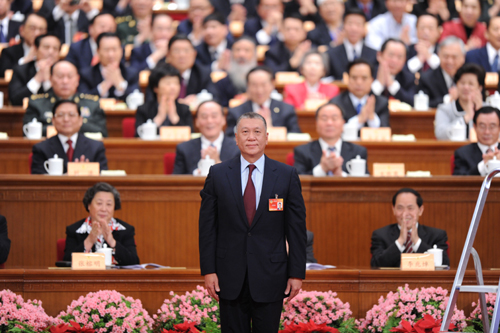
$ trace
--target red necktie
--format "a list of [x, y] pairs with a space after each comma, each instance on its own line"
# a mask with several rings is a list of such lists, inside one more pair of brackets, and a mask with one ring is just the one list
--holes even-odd
[[179, 98], [185, 98], [187, 93], [187, 87], [184, 79], [182, 77], [181, 82], [181, 86], [179, 94]]
[[411, 231], [408, 231], [407, 239], [405, 248], [404, 253], [413, 253], [413, 245], [411, 239]]
[[91, 65], [92, 67], [98, 64], [99, 62], [99, 57], [96, 53], [96, 55], [94, 55], [91, 61]]
[[250, 226], [251, 225], [255, 215], [256, 211], [256, 194], [254, 184], [251, 177], [252, 173], [256, 166], [252, 164], [248, 165], [249, 170], [249, 174], [246, 188], [243, 197], [244, 205], [248, 222]]
[[430, 69], [430, 66], [426, 60], [423, 65], [423, 68], [422, 69], [424, 72]]
[[73, 162], [74, 148], [73, 150], [72, 144], [72, 140], [68, 139], [67, 142], [67, 143], [69, 146], [69, 147], [66, 153], [68, 158], [69, 163], [70, 162]]

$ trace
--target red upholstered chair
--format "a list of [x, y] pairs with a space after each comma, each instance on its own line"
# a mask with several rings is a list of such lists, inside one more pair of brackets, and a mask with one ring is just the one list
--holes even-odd
[[164, 174], [168, 174], [166, 175], [172, 174], [174, 169], [174, 165], [176, 154], [174, 153], [165, 153], [164, 158]]
[[286, 164], [290, 166], [294, 166], [294, 153], [292, 152], [290, 153], [288, 153], [286, 157]]
[[453, 175], [455, 166], [455, 158], [453, 154], [450, 159], [450, 163], [451, 175]]
[[5, 268], [5, 264], [0, 264], [0, 269], [4, 269]]
[[131, 117], [127, 117], [122, 120], [122, 136], [125, 138], [134, 138], [135, 136], [135, 118]]
[[64, 238], [62, 239], [58, 239], [57, 242], [56, 251], [57, 249], [57, 261], [63, 261], [64, 257], [65, 246], [66, 244], [66, 239]]
[[31, 175], [32, 167], [32, 161], [33, 153], [30, 153], [29, 158], [29, 172]]

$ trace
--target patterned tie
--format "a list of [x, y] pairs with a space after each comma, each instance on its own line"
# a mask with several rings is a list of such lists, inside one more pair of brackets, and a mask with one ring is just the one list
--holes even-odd
[[70, 146], [69, 147], [66, 154], [67, 154], [68, 160], [69, 162], [73, 162], [74, 148], [73, 150], [72, 141], [71, 139], [68, 139], [66, 143]]
[[411, 231], [408, 231], [407, 239], [405, 248], [404, 253], [413, 253], [413, 245], [411, 239]]
[[492, 67], [492, 71], [494, 72], [498, 72], [499, 55], [497, 53], [496, 55], [493, 62]]
[[[330, 155], [331, 154], [336, 152], [336, 148], [334, 147], [328, 147], [327, 149]], [[333, 176], [333, 172], [331, 170], [327, 172], [328, 177], [329, 176]]]
[[254, 184], [251, 177], [252, 173], [256, 166], [250, 163], [248, 167], [249, 169], [249, 174], [246, 188], [243, 197], [244, 205], [247, 218], [249, 225], [251, 225], [255, 215], [256, 211], [256, 193]]

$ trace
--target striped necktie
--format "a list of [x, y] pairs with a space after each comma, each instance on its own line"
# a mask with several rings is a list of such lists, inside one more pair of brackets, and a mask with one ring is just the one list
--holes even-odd
[[411, 238], [411, 231], [408, 231], [406, 244], [405, 247], [404, 253], [413, 253], [413, 246]]

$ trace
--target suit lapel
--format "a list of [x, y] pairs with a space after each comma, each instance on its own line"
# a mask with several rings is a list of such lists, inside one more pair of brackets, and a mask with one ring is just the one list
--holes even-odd
[[279, 114], [275, 112], [274, 111], [275, 108], [280, 109], [278, 105], [278, 101], [271, 99], [270, 107], [270, 111], [273, 124], [273, 126], [282, 126], [284, 125], [280, 123]]
[[[83, 155], [85, 155], [86, 147], [88, 143], [85, 138], [83, 133], [79, 133], [78, 136], [77, 141], [75, 146], [73, 158], [75, 159], [78, 158], [78, 159]], [[85, 156], [85, 158], [89, 158], [89, 156]]]
[[273, 160], [270, 159], [265, 156], [264, 176], [262, 183], [262, 189], [257, 211], [251, 226], [250, 229], [254, 228], [258, 222], [260, 217], [265, 210], [268, 209], [268, 202], [269, 198], [273, 195], [272, 191], [277, 178], [277, 168]]
[[321, 149], [321, 145], [320, 145], [318, 140], [315, 141], [311, 143], [311, 152], [312, 158], [313, 160], [311, 161], [313, 165], [312, 164], [313, 169], [320, 161], [323, 153]]
[[[230, 155], [229, 155], [231, 150], [230, 146], [233, 145], [235, 145], [235, 141], [231, 139], [228, 139], [225, 135], [222, 143], [220, 155], [220, 160], [223, 161], [227, 160]], [[200, 142], [200, 148], [201, 146], [201, 140]]]
[[[343, 69], [346, 69], [349, 62], [347, 55], [347, 52], [344, 44], [341, 44], [341, 52], [339, 52], [339, 57], [337, 61], [339, 61]], [[338, 78], [341, 79], [343, 78]]]
[[[427, 239], [427, 233], [424, 226], [423, 225], [419, 223], [418, 228], [418, 232], [419, 238], [420, 238], [424, 241], [428, 240]], [[431, 245], [433, 245], [432, 243]]]
[[357, 115], [357, 113], [355, 109], [349, 96], [349, 94], [346, 90], [343, 95], [342, 97], [343, 99], [343, 105], [347, 106], [346, 107], [345, 112], [346, 121], [352, 117]]
[[241, 165], [240, 156], [236, 156], [231, 162], [228, 167], [228, 170], [226, 174], [233, 196], [235, 199], [238, 210], [240, 214], [241, 220], [245, 222], [245, 226], [248, 227], [248, 223], [244, 206], [242, 193], [241, 178]]

